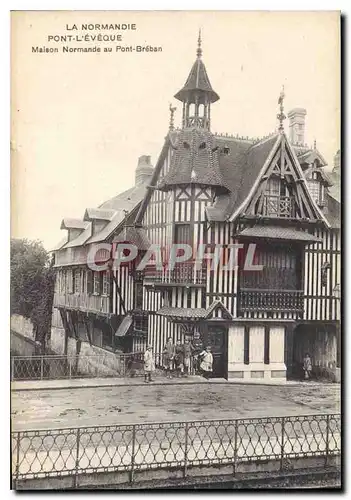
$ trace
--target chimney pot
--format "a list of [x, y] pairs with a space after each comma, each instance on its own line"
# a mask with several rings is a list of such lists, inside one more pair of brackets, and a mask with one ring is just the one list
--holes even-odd
[[306, 108], [293, 108], [288, 114], [289, 121], [290, 141], [294, 144], [301, 145], [305, 145], [305, 117], [307, 113]]

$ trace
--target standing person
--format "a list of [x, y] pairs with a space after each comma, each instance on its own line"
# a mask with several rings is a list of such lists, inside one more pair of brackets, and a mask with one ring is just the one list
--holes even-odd
[[192, 342], [193, 349], [194, 369], [196, 374], [200, 373], [200, 361], [199, 356], [201, 352], [202, 352], [204, 348], [203, 343], [201, 339], [200, 334], [199, 332], [195, 332], [194, 335], [193, 344]]
[[174, 345], [171, 337], [169, 337], [165, 346], [164, 345], [163, 354], [163, 363], [165, 370], [167, 379], [168, 378], [172, 378], [171, 372], [175, 351], [175, 347]]
[[152, 373], [156, 372], [155, 371], [155, 363], [151, 345], [148, 345], [146, 350], [144, 354], [144, 362], [145, 382], [152, 382], [153, 380], [151, 377]]
[[207, 346], [206, 350], [202, 351], [199, 356], [201, 359], [200, 367], [203, 373], [203, 375], [207, 380], [209, 379], [212, 372], [213, 358], [213, 356], [211, 352], [211, 347]]
[[185, 339], [183, 353], [184, 351], [184, 370], [185, 376], [188, 376], [189, 372], [190, 364], [191, 357], [194, 349], [191, 343], [188, 339]]
[[306, 353], [304, 358], [303, 363], [304, 376], [305, 380], [309, 380], [311, 378], [312, 366], [312, 362], [309, 353]]
[[174, 359], [176, 367], [177, 377], [183, 375], [184, 367], [184, 346], [182, 345], [180, 340], [177, 340], [175, 348], [175, 354]]

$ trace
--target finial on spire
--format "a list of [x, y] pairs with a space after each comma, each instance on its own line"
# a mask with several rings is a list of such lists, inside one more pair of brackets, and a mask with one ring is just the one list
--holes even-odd
[[317, 149], [316, 144], [316, 139], [314, 139], [314, 146], [313, 147], [315, 151]]
[[177, 108], [176, 107], [172, 107], [171, 103], [169, 106], [170, 116], [169, 130], [171, 131], [174, 130], [174, 114]]
[[199, 29], [198, 43], [197, 52], [197, 57], [200, 58], [201, 58], [202, 54], [202, 50], [201, 45], [202, 42], [201, 37], [201, 29]]
[[276, 115], [279, 121], [279, 127], [278, 129], [280, 133], [284, 132], [284, 129], [283, 122], [286, 118], [286, 116], [284, 113], [284, 101], [285, 95], [284, 90], [284, 86], [283, 84], [282, 88], [278, 101], [279, 106], [280, 104], [280, 113]]

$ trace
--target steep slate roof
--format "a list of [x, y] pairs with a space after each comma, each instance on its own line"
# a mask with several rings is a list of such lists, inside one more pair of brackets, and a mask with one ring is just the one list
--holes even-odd
[[230, 195], [222, 195], [218, 196], [213, 206], [208, 206], [206, 209], [209, 220], [214, 221], [218, 221], [225, 220], [229, 215], [235, 211], [246, 198], [275, 143], [279, 135], [275, 134], [254, 144], [250, 140], [244, 141], [239, 139], [223, 137], [216, 137], [216, 141], [219, 146], [228, 145], [230, 150], [228, 155], [220, 154], [219, 160], [220, 170], [225, 184], [230, 190]]
[[159, 185], [160, 189], [164, 189], [171, 186], [183, 184], [189, 184], [194, 183], [222, 187], [226, 187], [226, 184], [221, 173], [219, 163], [219, 152], [216, 148], [216, 137], [207, 130], [194, 128], [180, 131], [175, 144], [170, 166], [169, 170], [165, 177], [161, 179]]
[[127, 242], [136, 246], [140, 250], [147, 250], [151, 244], [146, 231], [144, 228], [137, 227], [131, 226], [125, 226], [122, 230], [113, 240], [113, 242]]
[[321, 166], [323, 166], [327, 165], [327, 163], [323, 157], [316, 148], [312, 150], [310, 148], [309, 150], [298, 155], [298, 158], [301, 165], [306, 164], [304, 163], [310, 164], [314, 162], [317, 158], [320, 162]]
[[145, 183], [133, 187], [123, 192], [109, 200], [103, 203], [97, 209], [87, 209], [85, 214], [89, 219], [95, 218], [109, 221], [103, 229], [96, 234], [92, 236], [91, 231], [91, 222], [81, 220], [81, 223], [86, 225], [82, 233], [75, 239], [67, 243], [67, 237], [64, 248], [76, 247], [88, 243], [95, 243], [103, 241], [111, 235], [125, 219], [126, 215], [125, 211], [129, 212], [131, 216], [136, 214], [136, 210], [145, 196], [147, 185]]
[[339, 201], [338, 201], [332, 196], [328, 193], [325, 194], [325, 198], [327, 205], [327, 210], [324, 214], [331, 226], [331, 227], [336, 228], [340, 228], [341, 226], [341, 206]]
[[194, 63], [192, 67], [188, 77], [183, 87], [174, 97], [181, 101], [185, 101], [189, 93], [196, 90], [205, 92], [209, 96], [212, 103], [217, 101], [219, 98], [218, 94], [214, 91], [212, 87], [204, 64], [201, 58], [199, 56]]

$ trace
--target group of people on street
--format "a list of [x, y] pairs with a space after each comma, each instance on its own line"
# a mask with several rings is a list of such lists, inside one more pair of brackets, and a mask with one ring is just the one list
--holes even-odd
[[[172, 338], [169, 337], [163, 349], [162, 356], [163, 367], [167, 378], [172, 378], [172, 374], [175, 373], [177, 377], [188, 376], [192, 365], [195, 374], [201, 374], [208, 380], [212, 373], [213, 361], [213, 357], [210, 346], [204, 347], [199, 334], [195, 333], [191, 343], [189, 339], [185, 339], [183, 345], [179, 339], [174, 345]], [[152, 346], [148, 345], [144, 355], [144, 364], [145, 382], [152, 382], [152, 374], [155, 370], [155, 362], [152, 350]]]

